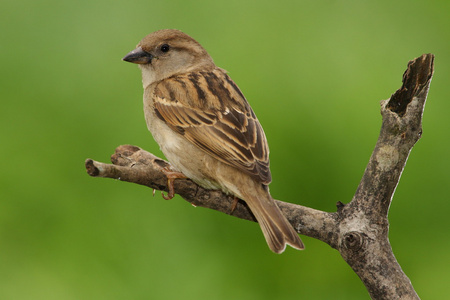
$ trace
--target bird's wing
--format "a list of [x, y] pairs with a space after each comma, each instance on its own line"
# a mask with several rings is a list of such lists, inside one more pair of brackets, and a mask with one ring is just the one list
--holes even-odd
[[157, 84], [155, 88], [153, 98], [156, 115], [168, 125], [173, 130], [183, 136], [189, 141], [210, 155], [223, 162], [239, 169], [265, 184], [269, 184], [271, 180], [269, 165], [269, 151], [267, 141], [263, 129], [247, 101], [237, 86], [231, 79], [224, 70], [218, 68], [208, 72], [193, 72], [165, 79]]

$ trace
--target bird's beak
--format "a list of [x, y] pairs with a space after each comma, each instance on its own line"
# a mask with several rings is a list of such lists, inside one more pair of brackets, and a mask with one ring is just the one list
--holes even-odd
[[154, 56], [151, 54], [145, 51], [140, 47], [139, 47], [129, 53], [121, 60], [137, 64], [146, 64], [150, 63]]

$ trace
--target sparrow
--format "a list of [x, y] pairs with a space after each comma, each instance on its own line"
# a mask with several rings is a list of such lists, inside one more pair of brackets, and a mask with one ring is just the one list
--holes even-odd
[[206, 189], [218, 189], [245, 201], [259, 223], [269, 248], [276, 253], [282, 253], [288, 244], [298, 250], [305, 249], [301, 239], [282, 213], [270, 194], [268, 185], [272, 181], [269, 166], [269, 150], [267, 140], [261, 124], [241, 91], [224, 69], [217, 67], [208, 53], [196, 40], [181, 31], [172, 29], [164, 29], [152, 33], [143, 38], [136, 47], [123, 58], [124, 61], [138, 64], [142, 72], [144, 110], [147, 127], [176, 172], [165, 172], [168, 176], [169, 194], [167, 198], [173, 197], [173, 179], [187, 177]]

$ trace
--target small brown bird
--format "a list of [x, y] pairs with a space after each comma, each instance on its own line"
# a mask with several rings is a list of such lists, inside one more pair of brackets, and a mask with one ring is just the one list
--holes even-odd
[[[142, 79], [144, 91], [144, 110], [147, 126], [166, 157], [175, 169], [181, 173], [168, 173], [170, 189], [173, 189], [173, 179], [185, 176], [207, 189], [219, 189], [245, 201], [258, 221], [271, 251], [277, 253], [283, 252], [287, 244], [297, 249], [304, 249], [304, 245], [296, 232], [281, 212], [270, 195], [268, 185], [272, 181], [269, 166], [269, 150], [265, 134], [251, 107], [238, 87], [228, 75], [226, 71], [216, 66], [207, 51], [195, 40], [179, 30], [165, 29], [149, 34], [138, 44], [137, 48], [126, 55], [122, 60], [138, 64], [142, 72]], [[172, 198], [174, 192], [169, 192], [168, 198]]]

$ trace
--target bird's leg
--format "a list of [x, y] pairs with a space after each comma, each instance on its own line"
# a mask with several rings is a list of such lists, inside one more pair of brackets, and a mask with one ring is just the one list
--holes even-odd
[[239, 200], [240, 199], [236, 197], [236, 196], [232, 197], [234, 198], [233, 202], [231, 206], [231, 209], [230, 214], [232, 214], [236, 208]]
[[174, 180], [178, 178], [182, 179], [187, 178], [183, 173], [171, 170], [170, 170], [169, 166], [161, 169], [161, 173], [162, 172], [166, 175], [167, 179], [168, 195], [167, 193], [167, 197], [162, 190], [162, 196], [165, 200], [169, 200], [173, 198], [175, 194], [174, 191]]

